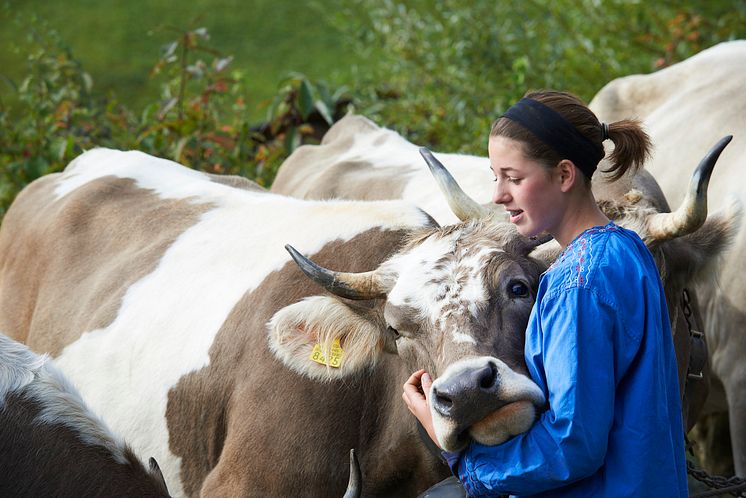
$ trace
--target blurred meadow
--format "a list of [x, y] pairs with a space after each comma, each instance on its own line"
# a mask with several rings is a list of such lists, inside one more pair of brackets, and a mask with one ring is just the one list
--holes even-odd
[[233, 68], [247, 78], [246, 91], [253, 104], [248, 110], [254, 119], [263, 119], [262, 109], [274, 95], [279, 81], [291, 70], [301, 72], [313, 79], [321, 78], [339, 82], [348, 78], [354, 52], [340, 43], [340, 35], [319, 12], [320, 7], [310, 3], [269, 0], [196, 0], [178, 3], [162, 0], [143, 0], [99, 2], [87, 0], [65, 0], [58, 2], [39, 0], [10, 1], [2, 11], [0, 37], [0, 67], [4, 75], [20, 82], [27, 70], [24, 62], [28, 55], [26, 40], [35, 31], [42, 37], [47, 29], [54, 29], [86, 71], [93, 75], [95, 91], [100, 94], [115, 93], [120, 101], [134, 108], [141, 107], [159, 97], [159, 83], [149, 75], [158, 58], [161, 46], [171, 41], [177, 32], [204, 27], [210, 35], [209, 46], [234, 57]]
[[81, 151], [97, 146], [141, 150], [209, 172], [239, 174], [269, 186], [280, 163], [300, 144], [317, 142], [330, 125], [349, 111], [364, 114], [383, 126], [395, 129], [412, 141], [437, 150], [483, 154], [490, 122], [528, 89], [553, 88], [571, 91], [587, 101], [610, 79], [629, 74], [651, 72], [681, 60], [719, 42], [746, 36], [746, 1], [525, 0], [520, 2], [468, 0], [321, 0], [306, 2], [279, 0], [199, 0], [177, 3], [164, 1], [0, 0], [0, 217], [20, 189], [38, 176], [60, 170]]

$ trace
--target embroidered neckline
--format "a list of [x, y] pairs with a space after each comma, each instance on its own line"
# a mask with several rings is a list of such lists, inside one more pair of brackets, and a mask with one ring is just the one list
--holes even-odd
[[600, 225], [588, 228], [583, 231], [574, 238], [563, 250], [555, 260], [549, 267], [546, 272], [550, 271], [560, 264], [573, 250], [578, 245], [586, 246], [586, 239], [590, 236], [599, 233], [615, 231], [619, 231], [619, 227], [612, 221], [610, 221], [605, 225]]

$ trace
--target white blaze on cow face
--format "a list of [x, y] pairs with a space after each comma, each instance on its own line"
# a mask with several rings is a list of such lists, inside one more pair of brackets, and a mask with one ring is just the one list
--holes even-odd
[[[418, 309], [431, 322], [443, 325], [452, 313], [468, 313], [475, 317], [478, 309], [484, 306], [488, 297], [482, 276], [488, 256], [498, 250], [495, 246], [463, 248], [461, 257], [447, 257], [455, 253], [462, 231], [456, 231], [443, 238], [429, 238], [416, 248], [392, 260], [386, 267], [398, 275], [396, 284], [388, 295], [388, 303], [395, 306], [404, 305]], [[454, 329], [454, 334], [464, 334]]]

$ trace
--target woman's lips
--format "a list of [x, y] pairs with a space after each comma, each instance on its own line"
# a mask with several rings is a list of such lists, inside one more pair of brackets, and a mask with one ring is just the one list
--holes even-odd
[[507, 210], [510, 216], [510, 222], [515, 223], [521, 219], [523, 212], [522, 210]]

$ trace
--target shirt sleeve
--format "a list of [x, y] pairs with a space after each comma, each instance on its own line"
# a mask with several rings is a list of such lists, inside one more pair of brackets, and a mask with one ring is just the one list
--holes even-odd
[[583, 288], [572, 288], [542, 300], [539, 312], [533, 314], [526, 335], [526, 358], [535, 381], [547, 388], [549, 407], [528, 431], [496, 446], [486, 446], [473, 442], [452, 465], [471, 496], [478, 497], [505, 494], [533, 494], [561, 487], [593, 474], [603, 464], [610, 430], [613, 422], [615, 385], [614, 348], [614, 328], [619, 326], [616, 311], [593, 291]]

